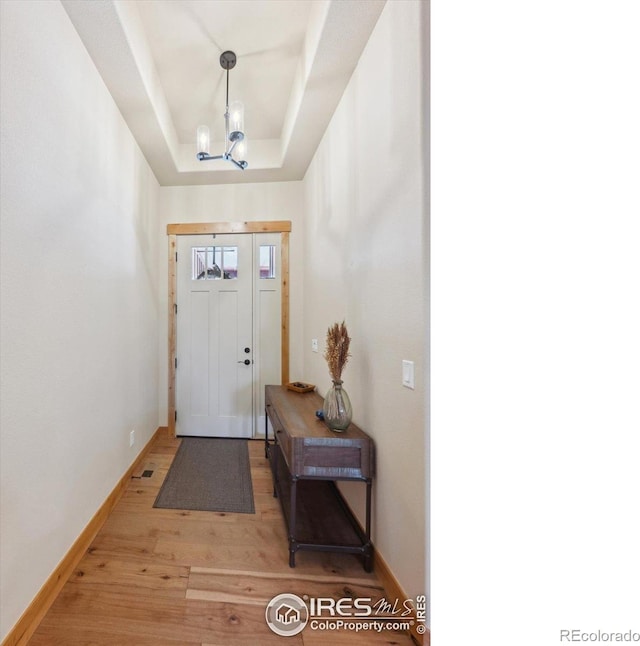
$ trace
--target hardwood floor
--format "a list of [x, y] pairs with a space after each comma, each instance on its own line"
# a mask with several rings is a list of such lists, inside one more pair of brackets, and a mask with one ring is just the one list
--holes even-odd
[[407, 633], [312, 630], [309, 625], [295, 637], [279, 637], [265, 623], [265, 606], [275, 595], [287, 592], [314, 597], [385, 597], [376, 575], [366, 573], [355, 556], [299, 551], [295, 569], [289, 568], [286, 532], [278, 500], [273, 498], [271, 478], [262, 442], [249, 442], [256, 514], [237, 514], [156, 509], [152, 506], [180, 441], [162, 434], [156, 439], [137, 476], [145, 469], [153, 470], [152, 476], [134, 478], [29, 642], [30, 646], [90, 645], [95, 646], [244, 646], [280, 644], [295, 646], [391, 645], [408, 646], [414, 644]]

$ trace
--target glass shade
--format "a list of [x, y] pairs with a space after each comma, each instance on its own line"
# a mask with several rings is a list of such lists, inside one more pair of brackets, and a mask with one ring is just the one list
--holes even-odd
[[209, 154], [210, 146], [210, 131], [208, 127], [202, 125], [197, 128], [197, 152]]
[[235, 149], [234, 147], [233, 156], [238, 160], [246, 160], [248, 151], [248, 141], [245, 135], [243, 140], [237, 143]]
[[229, 122], [230, 132], [237, 131], [244, 132], [244, 105], [239, 101], [234, 101], [229, 106]]

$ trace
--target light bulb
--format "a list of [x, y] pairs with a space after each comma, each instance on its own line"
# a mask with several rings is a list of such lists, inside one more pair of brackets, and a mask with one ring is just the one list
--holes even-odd
[[235, 131], [244, 132], [244, 107], [241, 101], [233, 101], [229, 106], [230, 131]]
[[234, 150], [234, 157], [239, 160], [246, 160], [247, 156], [248, 148], [248, 142], [245, 134], [244, 139], [237, 144]]
[[208, 127], [202, 125], [197, 128], [197, 152], [209, 154], [210, 146], [210, 132]]

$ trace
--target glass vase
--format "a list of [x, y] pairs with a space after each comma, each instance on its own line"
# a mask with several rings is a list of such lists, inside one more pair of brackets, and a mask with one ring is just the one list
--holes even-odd
[[343, 382], [340, 380], [334, 380], [332, 386], [327, 393], [324, 401], [323, 410], [325, 422], [331, 430], [338, 432], [342, 432], [347, 429], [351, 422], [352, 416], [352, 409], [350, 400], [347, 393], [342, 386]]

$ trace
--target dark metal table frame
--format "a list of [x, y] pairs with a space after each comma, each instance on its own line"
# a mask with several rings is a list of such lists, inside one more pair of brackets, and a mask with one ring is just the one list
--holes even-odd
[[[282, 497], [278, 495], [279, 479], [279, 461], [281, 450], [278, 442], [275, 427], [273, 441], [269, 442], [269, 415], [265, 407], [265, 457], [273, 461], [272, 469], [273, 483], [273, 495], [280, 498], [288, 529], [289, 553], [289, 567], [295, 567], [295, 555], [298, 550], [307, 550], [344, 553], [362, 554], [365, 572], [372, 572], [372, 546], [370, 538], [371, 534], [371, 502], [372, 478], [349, 478], [345, 477], [329, 479], [325, 477], [299, 476], [291, 474], [287, 461], [283, 458], [284, 465], [289, 475], [291, 488], [289, 510], [285, 509], [285, 504]], [[302, 480], [329, 482], [335, 494], [336, 500], [362, 544], [357, 546], [335, 543], [330, 544], [298, 541], [296, 537], [297, 521], [298, 482]], [[365, 526], [364, 531], [347, 505], [335, 484], [336, 480], [362, 482], [366, 483], [366, 495]]]

